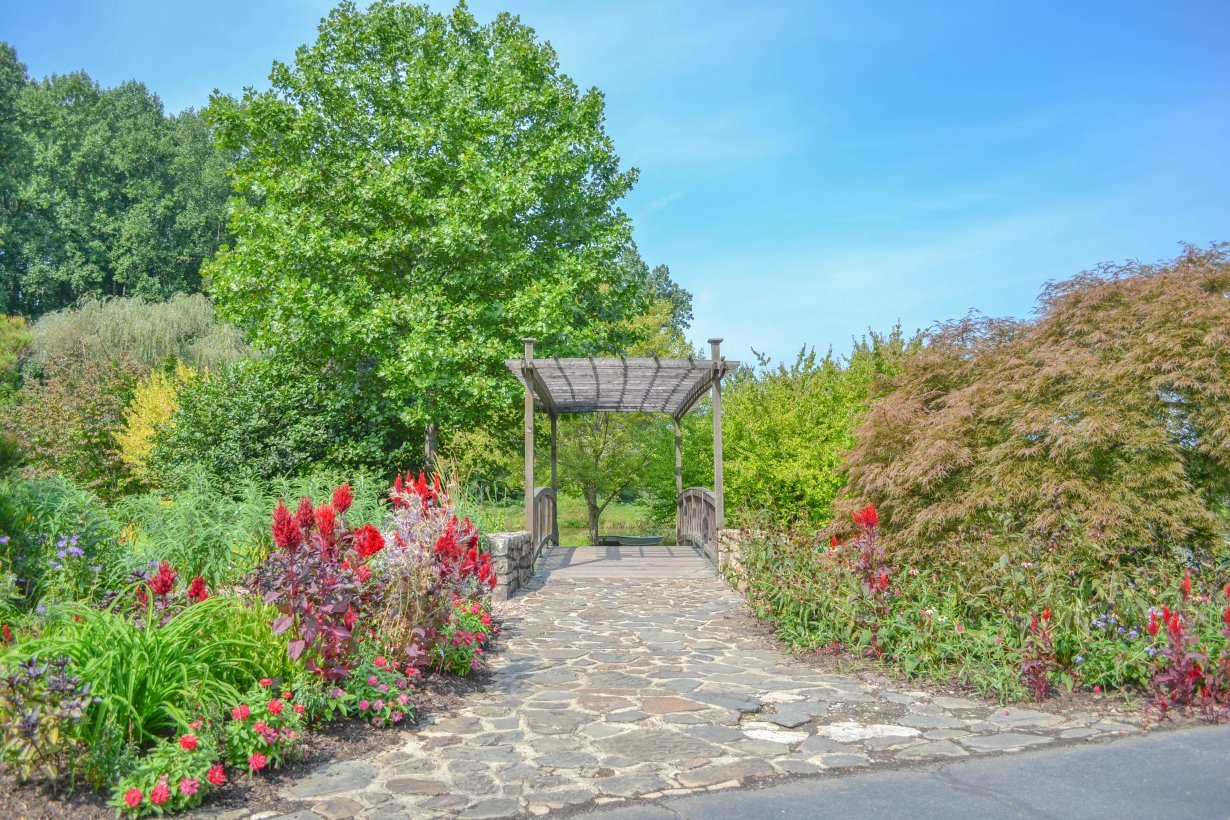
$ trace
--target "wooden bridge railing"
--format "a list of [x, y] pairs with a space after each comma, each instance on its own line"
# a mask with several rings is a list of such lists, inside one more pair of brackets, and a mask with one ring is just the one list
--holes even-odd
[[557, 500], [555, 491], [548, 487], [539, 487], [534, 491], [533, 500], [533, 529], [531, 536], [533, 552], [536, 560], [544, 545], [549, 544], [558, 545], [559, 537], [556, 527], [557, 517]]
[[677, 497], [677, 543], [700, 547], [707, 557], [716, 563], [717, 557], [716, 533], [717, 529], [717, 511], [715, 493], [707, 488], [694, 487], [683, 490]]

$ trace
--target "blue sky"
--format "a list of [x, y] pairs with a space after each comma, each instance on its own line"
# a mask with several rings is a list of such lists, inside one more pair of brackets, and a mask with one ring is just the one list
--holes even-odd
[[[504, 9], [518, 14], [558, 50], [563, 69], [583, 86], [598, 86], [607, 96], [609, 130], [625, 163], [641, 170], [640, 184], [626, 202], [644, 258], [666, 265], [696, 296], [695, 340], [724, 335], [729, 356], [748, 358], [752, 347], [787, 360], [804, 344], [848, 350], [850, 337], [900, 321], [910, 331], [976, 308], [994, 315], [1026, 315], [1043, 283], [1110, 260], [1174, 257], [1182, 240], [1203, 245], [1230, 235], [1230, 2], [1165, 2], [808, 2], [558, 2], [473, 0], [470, 8], [483, 20]], [[161, 96], [170, 111], [204, 104], [212, 88], [238, 94], [246, 84], [263, 88], [272, 59], [289, 60], [332, 4], [305, 0], [223, 2], [0, 0], [0, 38], [12, 42], [34, 76], [83, 68], [106, 86], [136, 77]]]

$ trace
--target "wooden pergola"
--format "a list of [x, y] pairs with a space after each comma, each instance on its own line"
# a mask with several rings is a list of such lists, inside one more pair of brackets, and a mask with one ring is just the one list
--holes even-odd
[[534, 358], [535, 339], [525, 338], [523, 359], [507, 359], [506, 364], [525, 387], [524, 429], [526, 500], [526, 526], [536, 551], [543, 542], [544, 515], [536, 515], [538, 490], [534, 491], [534, 416], [536, 407], [549, 415], [551, 426], [550, 534], [558, 540], [558, 523], [554, 500], [557, 489], [557, 446], [558, 416], [567, 413], [618, 412], [666, 413], [673, 418], [675, 434], [675, 472], [677, 500], [684, 498], [682, 475], [682, 419], [708, 392], [712, 392], [714, 440], [713, 526], [724, 529], [721, 380], [740, 366], [739, 362], [725, 360], [720, 353], [721, 338], [709, 339], [711, 359], [625, 358]]

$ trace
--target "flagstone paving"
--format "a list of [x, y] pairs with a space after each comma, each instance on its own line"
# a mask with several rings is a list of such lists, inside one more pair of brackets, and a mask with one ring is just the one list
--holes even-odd
[[1080, 714], [1063, 715], [929, 694], [912, 688], [822, 672], [779, 652], [757, 632], [740, 597], [715, 578], [598, 581], [538, 578], [519, 596], [496, 607], [504, 624], [491, 685], [462, 708], [403, 735], [397, 746], [366, 759], [328, 764], [283, 790], [282, 797], [302, 803], [296, 818], [498, 817], [545, 814], [577, 807], [727, 788], [760, 779], [940, 760], [1111, 737], [1140, 730], [1136, 719]]

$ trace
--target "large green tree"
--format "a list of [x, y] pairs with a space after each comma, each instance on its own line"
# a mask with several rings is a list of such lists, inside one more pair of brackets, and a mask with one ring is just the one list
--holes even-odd
[[0, 43], [0, 285], [7, 312], [36, 316], [71, 305], [84, 295], [137, 296], [158, 301], [174, 293], [200, 291], [200, 265], [220, 245], [228, 193], [225, 175], [226, 158], [214, 147], [206, 124], [191, 110], [168, 119], [158, 98], [136, 81], [105, 90], [81, 71], [30, 82], [12, 47]]
[[378, 363], [375, 373], [415, 427], [480, 422], [511, 402], [518, 389], [501, 362], [519, 353], [521, 336], [537, 336], [541, 348], [566, 355], [619, 348], [624, 317], [644, 311], [647, 299], [643, 281], [629, 278], [617, 258], [630, 242], [629, 219], [616, 205], [633, 184], [636, 172], [622, 170], [604, 128], [604, 100], [597, 90], [582, 91], [560, 70], [555, 53], [516, 18], [505, 14], [481, 26], [463, 5], [443, 16], [424, 7], [379, 1], [363, 12], [347, 1], [323, 20], [316, 43], [298, 49], [293, 65], [274, 64], [267, 92], [248, 90], [240, 101], [215, 94], [207, 113], [224, 147], [238, 155], [233, 178], [239, 195], [230, 225], [235, 239], [207, 268], [219, 309], [248, 327], [257, 346], [318, 363]]

